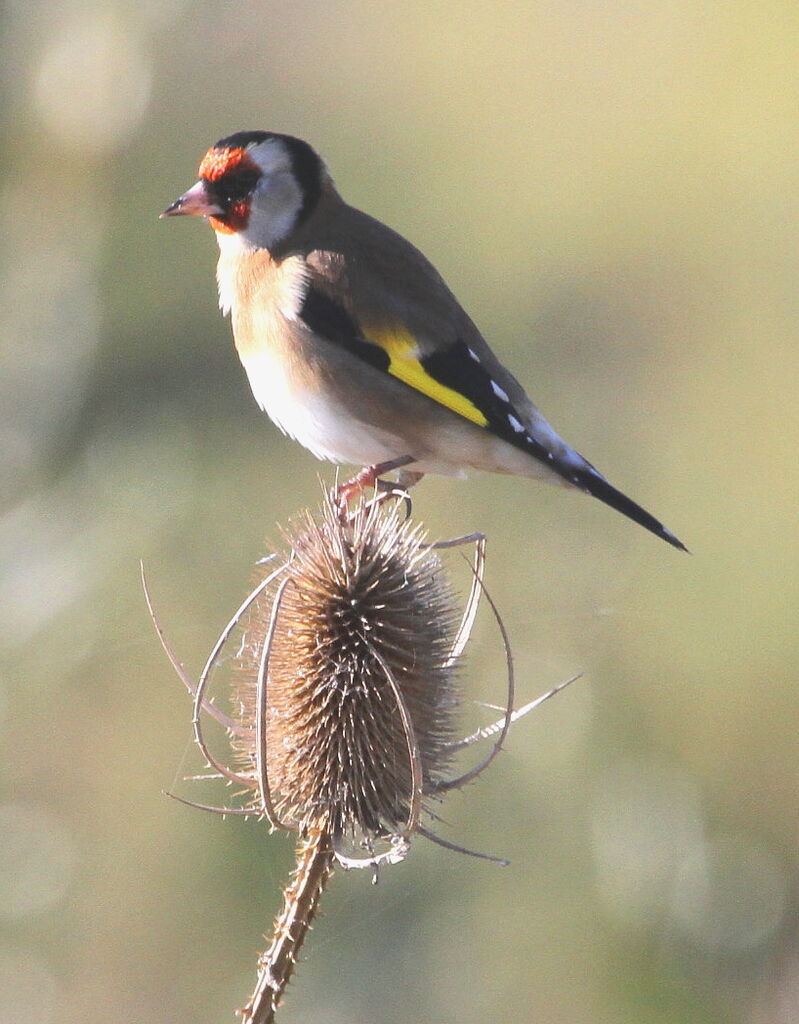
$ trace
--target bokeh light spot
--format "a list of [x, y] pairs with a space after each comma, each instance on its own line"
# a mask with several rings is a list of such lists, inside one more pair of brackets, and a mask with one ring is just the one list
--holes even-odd
[[[0, 915], [9, 919], [19, 919], [48, 909], [64, 897], [71, 880], [75, 858], [74, 844], [64, 826], [45, 809], [29, 807], [18, 804], [0, 805], [0, 834], [3, 838], [0, 847]], [[8, 1019], [0, 1012], [0, 1021]]]
[[662, 919], [664, 908], [670, 899], [678, 869], [688, 851], [701, 844], [703, 831], [700, 801], [695, 786], [675, 769], [655, 764], [623, 763], [614, 767], [598, 784], [592, 804], [594, 853], [600, 893], [610, 913], [629, 927], [645, 928]]
[[130, 27], [108, 17], [83, 16], [70, 24], [60, 27], [47, 44], [35, 78], [33, 96], [38, 113], [51, 133], [66, 147], [84, 149], [97, 156], [114, 150], [128, 139], [139, 124], [146, 110], [150, 97], [151, 73], [147, 62]]
[[769, 940], [779, 926], [784, 914], [787, 897], [787, 882], [784, 871], [771, 853], [745, 836], [719, 838], [689, 851], [679, 868], [671, 909], [673, 926], [706, 951], [713, 954], [745, 953]]

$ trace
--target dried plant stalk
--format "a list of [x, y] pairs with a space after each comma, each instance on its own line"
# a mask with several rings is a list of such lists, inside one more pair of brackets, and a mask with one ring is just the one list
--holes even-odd
[[[242, 604], [217, 641], [196, 684], [175, 655], [154, 614], [145, 582], [145, 595], [163, 648], [194, 700], [193, 722], [197, 744], [217, 776], [236, 784], [245, 801], [240, 806], [202, 809], [267, 817], [272, 826], [298, 832], [297, 867], [285, 891], [269, 947], [259, 960], [257, 986], [241, 1016], [246, 1024], [270, 1024], [336, 861], [346, 867], [376, 867], [403, 859], [416, 832], [455, 851], [471, 852], [437, 837], [419, 822], [426, 802], [477, 777], [499, 752], [512, 722], [555, 693], [559, 687], [514, 713], [512, 660], [507, 635], [490, 595], [486, 595], [505, 644], [508, 675], [507, 705], [500, 720], [462, 740], [455, 729], [461, 661], [483, 588], [484, 538], [477, 535], [429, 546], [422, 529], [402, 517], [399, 506], [361, 505], [350, 518], [343, 517], [334, 499], [327, 499], [319, 516], [305, 511], [286, 535], [289, 550]], [[474, 579], [465, 611], [458, 617], [453, 594], [436, 548], [475, 542]], [[227, 640], [243, 626], [230, 714], [223, 712], [204, 695], [208, 681]], [[235, 771], [212, 755], [203, 737], [203, 710], [225, 728], [237, 763]], [[455, 779], [446, 777], [456, 751], [494, 735], [493, 750], [475, 767]], [[366, 855], [352, 856], [345, 848], [359, 847]]]
[[[337, 854], [346, 866], [360, 863], [341, 850], [342, 841], [363, 843], [371, 855], [362, 859], [371, 864], [404, 856], [411, 835], [418, 830], [423, 794], [435, 791], [450, 761], [454, 735], [453, 715], [457, 706], [454, 681], [458, 660], [451, 655], [459, 639], [455, 602], [438, 558], [419, 528], [402, 519], [397, 508], [360, 507], [352, 518], [345, 520], [330, 500], [317, 519], [306, 512], [286, 535], [290, 548], [279, 585], [270, 598], [252, 605], [234, 700], [241, 714], [233, 740], [241, 767], [238, 776], [257, 778], [260, 784], [254, 798], [273, 823], [285, 823], [301, 832], [297, 869], [286, 890], [269, 949], [261, 956], [256, 991], [241, 1016], [249, 1024], [272, 1021]], [[374, 840], [390, 840], [390, 850], [375, 858], [372, 847]]]
[[275, 921], [271, 944], [259, 961], [259, 972], [255, 990], [248, 1004], [240, 1013], [243, 1024], [272, 1024], [281, 997], [290, 979], [301, 946], [314, 918], [319, 901], [333, 870], [334, 854], [329, 834], [325, 830], [315, 829], [302, 839], [297, 850], [297, 866], [283, 896], [283, 907]]

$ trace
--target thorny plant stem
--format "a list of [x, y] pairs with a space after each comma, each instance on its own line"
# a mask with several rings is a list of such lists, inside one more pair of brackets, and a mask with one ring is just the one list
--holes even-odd
[[284, 892], [282, 909], [275, 921], [271, 943], [268, 949], [259, 959], [256, 987], [249, 1003], [240, 1013], [243, 1024], [273, 1024], [278, 1004], [292, 974], [300, 948], [316, 914], [319, 901], [333, 870], [334, 853], [330, 835], [325, 829], [316, 828], [302, 839], [297, 850], [297, 866]]

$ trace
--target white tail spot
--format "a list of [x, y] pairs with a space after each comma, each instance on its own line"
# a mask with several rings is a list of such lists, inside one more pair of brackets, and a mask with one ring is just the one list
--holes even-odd
[[493, 380], [491, 380], [491, 386], [494, 393], [500, 400], [508, 404], [510, 400], [506, 392]]
[[510, 414], [508, 416], [508, 421], [510, 425], [515, 432], [520, 433], [524, 432], [524, 426], [514, 415]]

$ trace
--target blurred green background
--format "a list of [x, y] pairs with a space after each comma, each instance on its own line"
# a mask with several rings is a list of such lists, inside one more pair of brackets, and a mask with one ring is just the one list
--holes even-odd
[[[788, 1024], [799, 1019], [797, 623], [799, 151], [799, 8], [795, 3], [435, 2], [219, 3], [10, 0], [0, 32], [4, 102], [0, 386], [0, 1022], [224, 1022], [246, 1000], [292, 855], [290, 841], [256, 824], [201, 815], [161, 796], [170, 786], [189, 798], [190, 704], [162, 655], [146, 613], [137, 570], [142, 557], [165, 629], [193, 672], [250, 584], [254, 564], [295, 509], [319, 502], [318, 474], [334, 474], [276, 431], [257, 410], [215, 302], [215, 239], [200, 222], [158, 222], [158, 213], [191, 183], [205, 147], [236, 129], [272, 128], [308, 138], [326, 157], [343, 195], [404, 233], [428, 254], [553, 424], [620, 487], [664, 519], [695, 553], [684, 557], [595, 501], [525, 481], [476, 475], [467, 482], [425, 481], [415, 507], [436, 537], [478, 529], [490, 534], [489, 585], [512, 634], [522, 700], [581, 670], [586, 677], [518, 726], [493, 770], [443, 807], [445, 837], [513, 860], [505, 871], [417, 841], [406, 863], [384, 873], [376, 889], [364, 874], [336, 875], [283, 1012], [284, 1023], [717, 1024]], [[501, 701], [502, 655], [487, 619], [472, 646], [469, 697]]]

